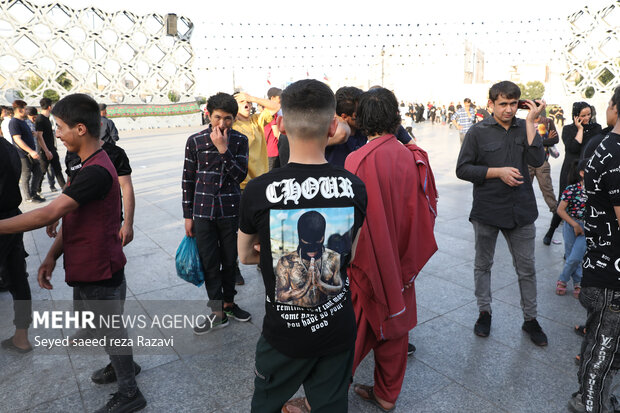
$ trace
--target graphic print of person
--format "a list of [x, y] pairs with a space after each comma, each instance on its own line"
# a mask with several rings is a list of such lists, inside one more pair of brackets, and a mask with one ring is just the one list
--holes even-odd
[[342, 291], [343, 281], [340, 275], [340, 254], [324, 247], [326, 224], [325, 218], [318, 211], [310, 211], [303, 214], [298, 220], [297, 227], [299, 242], [297, 250], [281, 257], [276, 267], [276, 298], [278, 302], [303, 307], [313, 307], [323, 304], [328, 300]]

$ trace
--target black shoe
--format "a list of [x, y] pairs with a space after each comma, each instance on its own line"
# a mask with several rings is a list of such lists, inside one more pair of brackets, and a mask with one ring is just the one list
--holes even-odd
[[410, 356], [414, 354], [416, 350], [416, 348], [413, 344], [409, 343], [408, 342], [408, 346], [407, 355]]
[[[41, 203], [45, 202], [46, 200], [46, 199], [38, 195], [36, 195], [32, 197], [30, 202]], [[28, 200], [27, 201], [28, 203]]]
[[481, 311], [478, 319], [474, 327], [474, 332], [477, 336], [482, 337], [488, 337], [490, 333], [491, 323], [491, 314], [486, 311]]
[[[110, 362], [107, 366], [94, 372], [91, 377], [92, 381], [97, 384], [106, 384], [116, 382], [117, 380], [116, 373]], [[134, 360], [134, 368], [136, 377], [141, 371], [141, 368]]]
[[127, 396], [120, 393], [119, 392], [111, 394], [112, 398], [107, 402], [105, 406], [95, 411], [95, 413], [129, 413], [138, 411], [147, 406], [147, 402], [138, 388], [133, 396]]
[[58, 190], [55, 186], [51, 186], [50, 189], [51, 192], [57, 192]]
[[216, 316], [212, 323], [208, 317], [203, 324], [196, 325], [193, 329], [195, 335], [201, 335], [206, 334], [214, 330], [222, 328], [227, 327], [229, 323], [228, 318], [226, 314], [224, 314], [223, 318]]
[[250, 320], [251, 319], [251, 315], [250, 313], [246, 311], [241, 309], [237, 304], [233, 304], [233, 306], [228, 308], [224, 309], [225, 314], [229, 317], [231, 317], [239, 321], [245, 322]]
[[548, 246], [551, 244], [553, 235], [555, 230], [554, 228], [549, 228], [543, 239], [543, 244]]
[[538, 346], [547, 346], [548, 342], [547, 337], [540, 326], [536, 319], [523, 321], [522, 330], [529, 334], [532, 341]]

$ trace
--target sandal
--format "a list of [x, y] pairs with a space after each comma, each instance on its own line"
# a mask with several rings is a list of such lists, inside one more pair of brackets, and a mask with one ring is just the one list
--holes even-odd
[[24, 349], [16, 346], [13, 342], [13, 338], [12, 337], [5, 340], [4, 340], [0, 343], [0, 347], [6, 350], [12, 351], [16, 352], [20, 354], [26, 354], [34, 350], [33, 349], [32, 345], [28, 348]]
[[566, 294], [566, 283], [561, 281], [557, 281], [556, 288], [556, 294], [562, 296]]
[[573, 294], [574, 298], [578, 299], [580, 294], [581, 289], [580, 285], [575, 285], [573, 290]]
[[354, 392], [363, 400], [368, 402], [374, 405], [384, 412], [392, 412], [396, 409], [394, 404], [391, 408], [384, 408], [377, 399], [372, 386], [370, 386], [359, 384], [355, 384], [353, 388]]
[[281, 410], [281, 413], [310, 413], [311, 411], [308, 403], [306, 397], [301, 397], [292, 399], [285, 403]]
[[574, 327], [574, 330], [576, 334], [582, 337], [585, 337], [586, 333], [586, 329], [585, 325], [578, 325]]

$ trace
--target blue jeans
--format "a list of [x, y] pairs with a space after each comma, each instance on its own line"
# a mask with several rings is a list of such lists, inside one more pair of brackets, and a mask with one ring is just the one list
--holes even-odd
[[[582, 263], [584, 255], [586, 251], [586, 244], [585, 235], [575, 236], [574, 228], [564, 221], [563, 228], [563, 233], [565, 248], [565, 255], [566, 261], [562, 272], [558, 280], [567, 283], [572, 277], [573, 285], [579, 285], [582, 278]], [[584, 227], [583, 221], [577, 221], [583, 230]]]

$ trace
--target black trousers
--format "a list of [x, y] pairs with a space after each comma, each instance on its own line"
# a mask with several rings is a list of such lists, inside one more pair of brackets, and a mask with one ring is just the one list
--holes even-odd
[[39, 161], [29, 156], [21, 158], [22, 169], [20, 180], [20, 185], [25, 199], [27, 200], [37, 195], [39, 189], [43, 178], [43, 173], [41, 169]]
[[[47, 160], [44, 153], [39, 153], [41, 170], [43, 174], [47, 173], [48, 181], [50, 188], [55, 186], [55, 180], [57, 180], [60, 188], [64, 187], [66, 183], [63, 175], [58, 153], [54, 150], [52, 151], [53, 157], [51, 160]], [[41, 185], [40, 183], [38, 190], [41, 191]], [[42, 176], [41, 183], [43, 179]]]
[[205, 277], [205, 285], [209, 299], [208, 306], [217, 311], [221, 311], [222, 302], [233, 303], [236, 292], [235, 287], [235, 272], [237, 256], [237, 241], [238, 217], [220, 218], [212, 220], [200, 218], [194, 218], [194, 228], [197, 245]]
[[[27, 329], [30, 325], [32, 321], [32, 311], [31, 292], [28, 281], [28, 275], [26, 271], [26, 254], [23, 243], [23, 233], [16, 234], [0, 235], [0, 274], [4, 285], [5, 283], [13, 299], [14, 315], [14, 324], [17, 329]], [[18, 214], [17, 213], [8, 215], [0, 213], [0, 218], [7, 218]]]
[[251, 413], [279, 413], [285, 403], [296, 393], [300, 386], [304, 386], [305, 393], [313, 413], [325, 413], [346, 412], [348, 407], [348, 388], [351, 383], [354, 354], [354, 348], [327, 356], [307, 358], [292, 358], [283, 354], [271, 346], [261, 334], [256, 347], [255, 366], [254, 392], [251, 404]]

